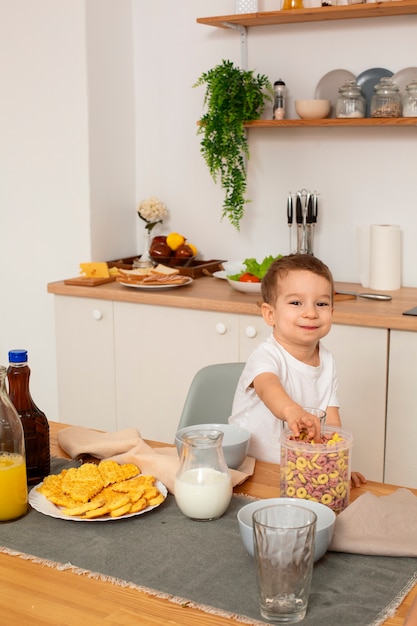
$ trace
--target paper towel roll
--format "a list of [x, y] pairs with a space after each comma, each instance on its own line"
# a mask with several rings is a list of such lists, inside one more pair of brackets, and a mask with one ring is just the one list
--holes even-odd
[[391, 291], [401, 288], [401, 233], [399, 225], [383, 225], [372, 225], [370, 236], [370, 266], [369, 285], [371, 289]]

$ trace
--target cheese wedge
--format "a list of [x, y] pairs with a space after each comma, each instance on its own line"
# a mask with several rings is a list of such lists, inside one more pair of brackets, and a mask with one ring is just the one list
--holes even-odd
[[179, 274], [179, 270], [178, 269], [169, 267], [162, 264], [158, 264], [158, 265], [150, 270], [151, 275], [174, 275]]
[[80, 275], [84, 278], [108, 278], [110, 275], [107, 263], [105, 262], [92, 262], [88, 263], [80, 263]]

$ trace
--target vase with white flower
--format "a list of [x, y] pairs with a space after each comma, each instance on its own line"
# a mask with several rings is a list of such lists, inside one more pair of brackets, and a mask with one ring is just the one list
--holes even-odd
[[151, 242], [151, 232], [156, 225], [163, 223], [163, 218], [168, 215], [166, 205], [157, 198], [153, 196], [151, 198], [142, 201], [137, 207], [137, 211], [139, 218], [146, 222], [145, 228], [143, 252], [142, 253], [140, 259], [136, 260], [134, 264], [137, 267], [149, 267], [154, 265], [149, 255], [149, 250]]

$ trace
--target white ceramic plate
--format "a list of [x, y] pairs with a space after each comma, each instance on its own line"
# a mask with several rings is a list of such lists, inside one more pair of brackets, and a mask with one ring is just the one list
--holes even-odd
[[364, 71], [356, 77], [356, 82], [361, 88], [363, 92], [364, 96], [366, 100], [366, 117], [370, 117], [371, 113], [370, 112], [371, 100], [374, 93], [374, 88], [377, 83], [379, 83], [382, 77], [393, 77], [393, 72], [385, 68], [372, 68]]
[[236, 290], [241, 292], [255, 294], [261, 294], [261, 283], [240, 282], [235, 280], [231, 280], [230, 278], [226, 277], [227, 280], [230, 286]]
[[406, 90], [406, 86], [415, 79], [417, 79], [417, 67], [410, 67], [402, 69], [395, 73], [392, 77], [393, 82], [399, 87], [400, 91], [403, 96], [407, 93]]
[[187, 281], [180, 284], [149, 284], [137, 283], [139, 284], [119, 282], [122, 286], [128, 287], [145, 290], [152, 290], [169, 289], [173, 288], [182, 287], [190, 284], [193, 282], [193, 278], [187, 276]]
[[221, 271], [217, 271], [213, 273], [213, 277], [220, 279], [226, 279], [226, 271], [222, 270]]
[[238, 274], [244, 271], [246, 271], [246, 267], [243, 261], [235, 260], [231, 260], [233, 261], [226, 261], [222, 263], [222, 267], [224, 271], [225, 270], [227, 275], [233, 275]]
[[342, 69], [337, 69], [329, 72], [321, 78], [316, 87], [314, 97], [317, 99], [327, 99], [331, 101], [332, 108], [331, 109], [330, 117], [335, 117], [335, 107], [336, 101], [339, 95], [339, 88], [347, 81], [357, 80], [356, 79], [355, 75], [350, 71]]
[[[60, 508], [48, 500], [44, 495], [37, 491], [37, 489], [42, 483], [41, 481], [37, 486], [33, 487], [29, 493], [29, 504], [36, 510], [48, 516], [69, 521], [92, 522], [96, 521], [99, 522], [112, 521], [137, 516], [150, 511], [161, 505], [148, 506], [148, 507], [136, 513], [127, 514], [119, 517], [111, 517], [108, 515], [97, 518], [91, 519], [80, 517], [63, 515]], [[167, 488], [160, 481], [156, 481], [155, 485], [164, 496], [165, 499], [167, 495]]]

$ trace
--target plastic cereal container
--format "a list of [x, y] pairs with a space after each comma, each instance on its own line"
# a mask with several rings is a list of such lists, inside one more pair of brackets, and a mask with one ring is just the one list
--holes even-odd
[[284, 429], [281, 435], [280, 496], [312, 500], [326, 505], [338, 514], [348, 506], [350, 495], [351, 454], [353, 439], [351, 432], [335, 427], [325, 426], [322, 430], [322, 443], [311, 442], [301, 437], [295, 437], [289, 428]]

